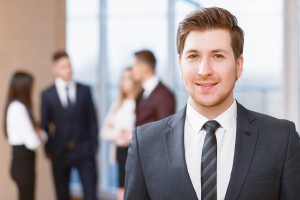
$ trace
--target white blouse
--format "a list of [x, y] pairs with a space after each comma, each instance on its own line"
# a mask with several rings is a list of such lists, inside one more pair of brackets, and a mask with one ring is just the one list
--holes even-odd
[[28, 149], [33, 150], [37, 149], [40, 144], [40, 141], [33, 125], [30, 119], [30, 117], [25, 105], [18, 101], [15, 101], [11, 102], [8, 108], [7, 115], [7, 126], [8, 140], [10, 145], [24, 145]]
[[120, 136], [120, 131], [125, 130], [131, 132], [132, 132], [133, 128], [134, 128], [136, 116], [135, 113], [135, 109], [136, 105], [135, 100], [127, 99], [126, 99], [119, 108], [117, 107], [119, 102], [114, 102], [111, 106], [105, 119], [101, 130], [101, 138], [107, 140], [112, 141], [112, 143], [110, 149], [110, 158], [111, 162], [115, 162], [115, 156], [116, 146], [121, 145], [124, 143], [124, 142]]

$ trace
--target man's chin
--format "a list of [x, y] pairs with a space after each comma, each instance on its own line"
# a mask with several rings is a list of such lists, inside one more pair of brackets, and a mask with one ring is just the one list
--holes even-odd
[[204, 107], [213, 107], [218, 105], [220, 100], [216, 99], [212, 97], [205, 97], [201, 96], [199, 97], [198, 97], [194, 100], [199, 106]]
[[71, 78], [69, 77], [65, 78], [64, 79], [65, 82], [70, 82], [72, 80], [72, 76]]

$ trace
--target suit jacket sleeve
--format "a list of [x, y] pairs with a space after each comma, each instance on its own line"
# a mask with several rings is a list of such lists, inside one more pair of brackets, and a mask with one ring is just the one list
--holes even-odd
[[45, 150], [47, 155], [49, 155], [51, 151], [50, 151], [52, 140], [49, 133], [49, 127], [48, 125], [51, 119], [49, 105], [47, 101], [47, 99], [44, 93], [41, 96], [41, 124], [42, 128], [46, 133], [48, 135], [48, 139], [45, 145]]
[[289, 142], [287, 148], [286, 158], [283, 171], [281, 185], [280, 199], [283, 200], [287, 200], [298, 199], [300, 196], [300, 138], [298, 134], [295, 129], [295, 126], [292, 122], [290, 126], [290, 131]]
[[95, 109], [92, 98], [90, 89], [88, 89], [88, 95], [87, 93], [88, 103], [88, 120], [90, 124], [89, 125], [90, 133], [92, 136], [92, 140], [93, 138], [95, 150], [99, 149], [98, 148], [98, 126], [96, 114]]
[[127, 200], [142, 200], [140, 199], [146, 200], [150, 199], [145, 182], [144, 177], [141, 166], [138, 143], [137, 134], [137, 129], [135, 129], [133, 133], [133, 137], [131, 141], [129, 146], [128, 155], [126, 163], [126, 173], [125, 184], [125, 194], [124, 199]]

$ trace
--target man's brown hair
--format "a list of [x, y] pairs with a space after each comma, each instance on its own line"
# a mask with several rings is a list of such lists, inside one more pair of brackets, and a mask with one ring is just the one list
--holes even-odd
[[152, 69], [154, 71], [155, 71], [156, 59], [153, 53], [149, 50], [142, 50], [140, 51], [134, 53], [134, 54], [137, 59], [148, 64]]
[[69, 57], [68, 53], [64, 50], [58, 50], [60, 51], [56, 51], [53, 55], [52, 57], [52, 61], [55, 62], [64, 57], [70, 58]]
[[204, 8], [193, 11], [186, 16], [179, 24], [177, 32], [177, 50], [178, 54], [181, 54], [184, 48], [186, 38], [188, 34], [192, 31], [205, 31], [215, 29], [224, 29], [229, 31], [231, 36], [231, 44], [234, 54], [236, 60], [243, 52], [244, 38], [244, 33], [242, 29], [238, 26], [238, 22], [235, 16], [228, 11], [222, 8], [214, 7], [209, 8]]

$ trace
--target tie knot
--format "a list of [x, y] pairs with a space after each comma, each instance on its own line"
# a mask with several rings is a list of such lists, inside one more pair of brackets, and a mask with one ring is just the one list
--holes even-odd
[[203, 127], [206, 132], [215, 133], [216, 131], [220, 126], [220, 125], [217, 121], [213, 120], [209, 120], [211, 121], [207, 121], [203, 126]]

